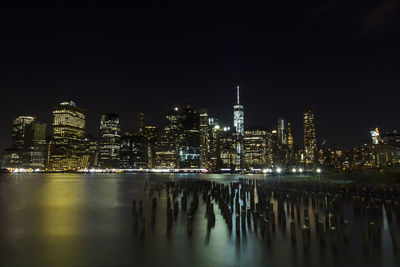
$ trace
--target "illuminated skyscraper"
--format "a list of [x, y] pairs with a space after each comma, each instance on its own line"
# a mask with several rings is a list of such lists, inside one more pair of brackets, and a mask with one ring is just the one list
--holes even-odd
[[244, 131], [244, 116], [243, 105], [240, 105], [239, 92], [239, 86], [237, 86], [237, 102], [235, 106], [234, 104], [234, 122], [235, 132], [238, 134], [243, 135]]
[[267, 144], [268, 142], [267, 149], [267, 166], [270, 167], [278, 167], [282, 168], [283, 163], [282, 156], [282, 151], [280, 148], [280, 144], [278, 136], [277, 130], [273, 130], [268, 132], [267, 135]]
[[155, 160], [154, 167], [159, 169], [168, 168], [178, 168], [178, 140], [179, 134], [182, 129], [182, 115], [179, 111], [177, 106], [166, 115], [166, 124], [159, 137], [158, 140], [155, 151]]
[[279, 118], [278, 121], [278, 129], [277, 133], [278, 135], [278, 139], [279, 145], [286, 145], [287, 143], [287, 137], [286, 133], [285, 122], [283, 118]]
[[74, 102], [70, 101], [71, 102], [63, 102], [53, 108], [53, 121], [52, 125], [53, 129], [53, 134], [50, 146], [50, 156], [49, 165], [50, 169], [61, 170], [75, 170], [81, 168], [85, 168], [89, 162], [85, 162], [84, 152], [85, 154], [84, 138], [85, 132], [86, 112], [84, 109], [78, 108]]
[[121, 161], [121, 168], [128, 169], [147, 169], [149, 166], [149, 144], [148, 140], [145, 136], [138, 134], [130, 132], [126, 132], [126, 135], [122, 137], [120, 157]]
[[35, 119], [30, 128], [29, 139], [26, 145], [27, 145], [23, 154], [23, 168], [41, 169], [45, 169], [45, 162], [46, 140], [46, 124], [40, 122]]
[[236, 133], [233, 129], [231, 131], [230, 127], [221, 127], [219, 134], [218, 147], [219, 154], [218, 165], [219, 169], [229, 169], [233, 171], [241, 165], [237, 163], [238, 155], [238, 144], [237, 140], [238, 140]]
[[108, 113], [101, 116], [100, 129], [100, 158], [99, 162], [101, 168], [119, 168], [120, 166], [121, 132], [120, 127], [120, 123], [119, 114]]
[[13, 120], [12, 135], [12, 139], [13, 147], [17, 149], [22, 151], [27, 145], [29, 139], [32, 139], [30, 135], [31, 135], [31, 131], [32, 125], [35, 119], [34, 117], [30, 116], [20, 116]]
[[182, 114], [181, 120], [182, 124], [182, 129], [179, 134], [178, 142], [179, 162], [179, 168], [199, 168], [200, 166], [201, 145], [200, 122], [200, 117], [198, 112], [188, 103]]
[[239, 86], [237, 86], [237, 102], [235, 106], [234, 104], [234, 126], [237, 140], [236, 141], [236, 162], [237, 168], [241, 169], [242, 146], [243, 148], [242, 142], [244, 131], [244, 112], [243, 105], [240, 104], [239, 91]]
[[286, 129], [287, 139], [287, 157], [289, 161], [293, 160], [294, 152], [294, 140], [291, 128], [291, 125], [288, 121]]
[[154, 161], [156, 145], [159, 135], [158, 128], [155, 126], [150, 126], [148, 125], [144, 127], [143, 136], [147, 138], [149, 146], [148, 155], [148, 166], [149, 168], [153, 168], [154, 166]]
[[97, 168], [99, 167], [99, 163], [98, 163], [100, 151], [99, 144], [99, 138], [90, 135], [86, 135], [84, 140], [85, 148], [85, 155], [88, 159], [88, 168]]
[[208, 117], [208, 128], [209, 132], [208, 136], [209, 142], [208, 140], [209, 147], [208, 156], [209, 160], [209, 164], [208, 168], [214, 171], [218, 171], [220, 167], [221, 163], [220, 158], [220, 138], [222, 130], [219, 124], [218, 123], [218, 118]]
[[143, 112], [139, 112], [137, 115], [137, 129], [139, 133], [143, 133], [145, 128], [145, 114]]
[[12, 132], [11, 136], [12, 140], [12, 147], [6, 150], [4, 155], [3, 166], [5, 168], [19, 168], [44, 169], [46, 140], [45, 140], [46, 124], [38, 122], [35, 117], [29, 116], [20, 116], [13, 120]]
[[377, 128], [374, 130], [370, 131], [371, 136], [372, 140], [372, 143], [375, 144], [379, 144], [380, 142], [380, 138], [379, 129]]
[[306, 165], [311, 165], [315, 163], [316, 159], [316, 153], [317, 149], [316, 140], [315, 128], [314, 119], [314, 114], [313, 110], [310, 108], [304, 112], [304, 137], [305, 157], [305, 161]]
[[267, 163], [267, 156], [268, 134], [267, 130], [262, 128], [254, 127], [246, 130], [244, 134], [244, 151], [243, 156], [244, 165], [248, 168], [254, 169], [261, 168], [265, 168]]
[[200, 152], [201, 168], [209, 168], [209, 160], [210, 140], [209, 136], [210, 134], [208, 120], [208, 115], [207, 110], [203, 109], [200, 112], [200, 136], [201, 140], [200, 145]]

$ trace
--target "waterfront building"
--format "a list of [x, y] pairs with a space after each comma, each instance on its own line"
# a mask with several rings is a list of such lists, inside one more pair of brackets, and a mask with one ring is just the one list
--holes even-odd
[[279, 118], [278, 121], [277, 134], [278, 138], [278, 142], [280, 146], [283, 146], [287, 144], [287, 135], [286, 131], [285, 122], [283, 118]]
[[63, 102], [53, 108], [53, 122], [52, 124], [53, 132], [49, 150], [49, 169], [54, 170], [75, 170], [88, 167], [84, 155], [85, 151], [84, 142], [86, 119], [86, 112], [84, 109], [78, 108], [74, 102], [70, 101], [71, 102]]
[[145, 136], [137, 134], [132, 134], [131, 132], [127, 132], [122, 138], [121, 143], [121, 153], [120, 151], [121, 167], [123, 169], [145, 169], [149, 168], [149, 156], [152, 156], [149, 153], [150, 148], [148, 140]]
[[22, 157], [22, 167], [29, 169], [39, 169], [43, 170], [45, 167], [45, 162], [46, 140], [46, 124], [40, 122], [35, 119], [28, 128], [27, 137], [27, 141], [23, 150]]
[[258, 169], [265, 168], [267, 165], [268, 133], [266, 129], [258, 127], [250, 128], [245, 130], [243, 139], [244, 149], [243, 157], [244, 161], [244, 166], [249, 169]]
[[279, 168], [283, 169], [285, 167], [286, 163], [286, 152], [284, 148], [280, 143], [280, 139], [278, 136], [278, 131], [274, 129], [268, 133], [267, 134], [267, 166], [273, 168]]
[[[208, 128], [209, 132], [208, 136], [209, 138], [208, 142], [209, 146], [208, 154], [209, 164], [208, 168], [213, 171], [219, 171], [220, 165], [220, 136], [223, 129], [218, 123], [218, 118], [208, 117]], [[226, 131], [229, 128], [230, 131], [230, 127], [225, 127]]]
[[165, 126], [160, 135], [157, 143], [155, 155], [155, 163], [154, 167], [158, 169], [170, 169], [177, 168], [177, 163], [176, 146], [175, 144], [176, 140], [171, 133], [169, 126]]
[[154, 167], [161, 169], [169, 169], [178, 168], [178, 138], [182, 129], [182, 115], [179, 111], [179, 107], [174, 107], [166, 116], [166, 124], [159, 137], [156, 145], [154, 161]]
[[206, 109], [202, 109], [200, 112], [200, 160], [200, 164], [201, 168], [209, 168], [210, 162], [210, 157], [209, 159], [210, 153], [210, 131], [209, 127], [208, 114]]
[[29, 142], [33, 139], [32, 134], [32, 126], [35, 119], [33, 116], [19, 116], [13, 120], [12, 128], [12, 132], [11, 136], [12, 140], [12, 147], [16, 148], [18, 150], [23, 151], [27, 147]]
[[234, 104], [234, 124], [236, 140], [236, 161], [235, 159], [237, 169], [240, 169], [241, 167], [242, 162], [241, 162], [243, 146], [244, 123], [244, 110], [243, 105], [240, 104], [239, 90], [239, 86], [237, 86], [237, 102], [235, 106]]
[[106, 169], [112, 169], [120, 167], [120, 154], [121, 138], [120, 119], [118, 114], [110, 113], [106, 113], [101, 116], [100, 127], [100, 153], [99, 164], [101, 168]]
[[318, 151], [318, 160], [319, 166], [321, 166], [325, 168], [336, 169], [342, 169], [343, 167], [343, 151], [339, 149], [335, 148], [327, 147], [320, 147]]
[[236, 131], [227, 127], [222, 127], [222, 129], [219, 133], [218, 148], [219, 154], [218, 165], [217, 165], [219, 170], [224, 169], [229, 169], [233, 171], [237, 168], [238, 164], [237, 159], [238, 161], [237, 152], [237, 136]]
[[85, 148], [85, 155], [87, 158], [88, 164], [87, 168], [99, 168], [99, 159], [100, 149], [99, 145], [100, 141], [99, 138], [89, 135], [87, 135], [84, 140]]
[[378, 167], [378, 159], [375, 152], [375, 147], [373, 144], [365, 143], [363, 145], [352, 148], [348, 150], [346, 157], [345, 164], [349, 169], [354, 170], [365, 169], [369, 169]]
[[278, 151], [276, 151], [277, 155], [275, 156], [276, 160], [274, 161], [279, 162], [280, 168], [285, 167], [289, 168], [297, 164], [294, 160], [294, 143], [292, 131], [290, 122], [285, 122], [284, 118], [279, 118], [277, 128], [277, 137], [276, 144]]
[[313, 166], [314, 163], [315, 165], [316, 159], [317, 147], [316, 142], [315, 125], [314, 118], [314, 114], [313, 110], [309, 108], [304, 113], [304, 142], [305, 160], [306, 166], [309, 168]]
[[6, 169], [17, 168], [21, 167], [19, 151], [14, 148], [15, 147], [12, 147], [5, 149], [2, 161], [2, 169]]
[[287, 122], [286, 127], [286, 131], [285, 129], [286, 134], [286, 138], [285, 153], [285, 157], [286, 165], [290, 166], [294, 166], [293, 167], [298, 165], [298, 163], [295, 159], [294, 154], [294, 139], [291, 126], [291, 123]]
[[179, 168], [200, 168], [200, 159], [201, 153], [200, 148], [201, 144], [200, 125], [200, 117], [197, 111], [188, 103], [181, 117], [181, 121], [182, 128], [179, 133], [178, 140], [178, 164]]
[[13, 120], [13, 124], [11, 134], [12, 144], [11, 148], [7, 149], [4, 156], [2, 166], [4, 168], [14, 168], [37, 169], [44, 169], [45, 165], [45, 155], [46, 143], [45, 139], [46, 129], [46, 124], [37, 121], [35, 117], [29, 116], [20, 116]]
[[394, 132], [388, 132], [380, 135], [379, 142], [379, 146], [378, 144], [380, 155], [381, 161], [385, 166], [390, 167], [400, 166], [400, 134], [396, 131], [392, 131]]
[[159, 135], [158, 129], [156, 126], [152, 126], [146, 125], [144, 128], [143, 135], [147, 140], [149, 145], [148, 156], [148, 168], [153, 168], [154, 166], [155, 154], [157, 139], [158, 141]]
[[[156, 144], [159, 138], [159, 134], [158, 129], [156, 126], [146, 125], [145, 119], [145, 115], [142, 111], [137, 114], [137, 131], [136, 133], [130, 132], [126, 134], [128, 135], [132, 135], [145, 137], [147, 142], [146, 143], [147, 155], [146, 157], [148, 162], [146, 163], [147, 168], [151, 168], [155, 167], [154, 161], [155, 161]], [[131, 142], [125, 139], [125, 144]]]
[[291, 127], [291, 125], [288, 121], [286, 129], [287, 139], [287, 145], [289, 153], [291, 158], [293, 157], [294, 149], [294, 139]]

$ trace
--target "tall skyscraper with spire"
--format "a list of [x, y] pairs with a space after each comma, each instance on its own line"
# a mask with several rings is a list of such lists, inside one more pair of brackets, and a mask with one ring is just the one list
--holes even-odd
[[236, 155], [237, 157], [236, 164], [239, 169], [241, 166], [242, 147], [242, 143], [244, 131], [244, 110], [243, 105], [240, 104], [240, 97], [239, 86], [237, 86], [237, 102], [235, 106], [234, 104], [234, 124], [237, 141], [236, 146]]

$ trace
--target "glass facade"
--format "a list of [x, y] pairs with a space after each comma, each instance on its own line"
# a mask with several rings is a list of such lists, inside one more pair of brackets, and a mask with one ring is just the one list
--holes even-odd
[[236, 136], [236, 168], [240, 169], [242, 164], [241, 160], [243, 151], [243, 144], [244, 124], [244, 112], [243, 105], [240, 104], [239, 91], [239, 86], [237, 86], [237, 102], [235, 106], [234, 104], [234, 125]]
[[46, 142], [45, 138], [46, 128], [46, 124], [37, 121], [35, 117], [29, 116], [18, 116], [13, 122], [11, 137], [12, 141], [12, 147], [6, 150], [2, 165], [5, 168], [39, 169], [43, 170], [45, 166], [45, 156]]
[[307, 109], [304, 113], [304, 143], [305, 157], [305, 161], [306, 165], [311, 165], [315, 163], [316, 161], [316, 153], [317, 151], [316, 138], [314, 120], [314, 113], [312, 109]]
[[121, 138], [120, 119], [118, 114], [110, 113], [101, 115], [100, 128], [100, 153], [99, 164], [101, 168], [106, 169], [116, 169], [120, 167], [120, 158], [121, 142]]
[[53, 133], [50, 145], [49, 170], [62, 170], [66, 171], [71, 170], [83, 169], [88, 167], [88, 160], [85, 156], [85, 146], [84, 142], [86, 119], [86, 110], [77, 107], [75, 103], [71, 101], [72, 102], [63, 102], [53, 108], [53, 124], [52, 122]]
[[251, 169], [258, 168], [265, 168], [267, 164], [267, 157], [268, 133], [266, 129], [258, 128], [254, 128], [248, 129], [244, 132], [244, 166]]

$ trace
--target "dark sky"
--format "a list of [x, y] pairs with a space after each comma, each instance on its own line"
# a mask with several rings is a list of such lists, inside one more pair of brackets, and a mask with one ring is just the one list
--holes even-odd
[[2, 8], [0, 12], [0, 86], [2, 98], [0, 109], [1, 128], [0, 135], [0, 150], [9, 146], [12, 119], [19, 115], [36, 115], [39, 120], [51, 123], [51, 107], [64, 100], [72, 100], [88, 111], [88, 131], [96, 135], [101, 112], [114, 112], [120, 114], [124, 129], [135, 128], [137, 110], [143, 110], [150, 124], [163, 125], [165, 112], [174, 105], [184, 105], [190, 89], [193, 107], [207, 107], [210, 115], [232, 125], [233, 104], [235, 99], [235, 85], [240, 83], [242, 100], [245, 108], [245, 126], [276, 127], [277, 118], [281, 116], [292, 122], [296, 142], [302, 143], [302, 112], [305, 107], [314, 106], [316, 114], [317, 139], [327, 139], [328, 144], [343, 147], [359, 144], [368, 137], [368, 130], [377, 126], [385, 131], [400, 129], [398, 92], [400, 85], [400, 0], [321, 0], [317, 1], [264, 1], [264, 6], [235, 6], [232, 2], [224, 4], [201, 5], [202, 1], [190, 1], [173, 5], [155, 4], [151, 6], [111, 6], [99, 2], [78, 7], [58, 5], [29, 8]]

